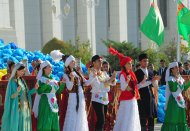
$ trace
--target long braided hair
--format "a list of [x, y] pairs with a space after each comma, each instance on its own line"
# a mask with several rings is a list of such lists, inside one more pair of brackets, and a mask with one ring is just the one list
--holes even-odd
[[[76, 71], [75, 67], [73, 70], [68, 66], [69, 67], [65, 67], [64, 69], [65, 75], [66, 73], [69, 78], [70, 81], [71, 79], [71, 77], [69, 76], [72, 71], [74, 71], [80, 78], [82, 82], [81, 81], [82, 90], [83, 88], [83, 78], [81, 74], [77, 71]], [[74, 86], [77, 86], [76, 91], [76, 99], [77, 101], [76, 110], [78, 113], [79, 105], [79, 92], [78, 83], [78, 79], [76, 76], [74, 79]], [[66, 60], [69, 56], [70, 55], [66, 55], [62, 57], [62, 58], [65, 63]]]

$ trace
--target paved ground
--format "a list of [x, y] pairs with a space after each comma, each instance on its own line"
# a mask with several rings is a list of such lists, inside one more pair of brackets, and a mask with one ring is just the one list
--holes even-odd
[[[160, 131], [161, 129], [162, 124], [159, 123], [155, 125], [155, 127], [154, 131]], [[1, 124], [0, 126], [0, 131], [1, 129]]]
[[160, 131], [161, 129], [162, 124], [160, 123], [159, 123], [155, 125], [155, 127], [154, 131]]

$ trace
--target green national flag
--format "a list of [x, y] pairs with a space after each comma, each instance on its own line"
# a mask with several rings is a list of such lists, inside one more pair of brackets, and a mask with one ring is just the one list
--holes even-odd
[[186, 16], [184, 19], [184, 15], [185, 17], [189, 12], [189, 11], [179, 0], [178, 4], [177, 19], [178, 31], [181, 36], [183, 36], [183, 39], [187, 41], [188, 43], [189, 41], [190, 29], [190, 25], [183, 24], [182, 21], [183, 19], [183, 23], [186, 19]]
[[158, 6], [153, 2], [151, 5], [151, 6], [148, 13], [140, 27], [141, 30], [144, 34], [145, 35], [150, 39], [155, 42], [159, 47], [164, 41], [164, 26], [160, 12]]
[[190, 26], [190, 10], [185, 14], [183, 15], [180, 21], [182, 23]]

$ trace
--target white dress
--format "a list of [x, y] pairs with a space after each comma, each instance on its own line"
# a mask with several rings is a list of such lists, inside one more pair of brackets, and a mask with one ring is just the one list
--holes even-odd
[[[76, 97], [76, 93], [69, 93], [68, 104], [67, 108], [66, 115], [63, 127], [63, 131], [87, 131], [89, 130], [88, 126], [87, 115], [85, 106], [85, 99], [83, 91], [82, 86], [79, 86], [79, 103], [79, 108], [77, 113], [76, 110], [77, 101]], [[70, 81], [67, 75], [64, 75], [64, 77], [66, 80], [66, 87], [69, 89], [67, 90], [71, 90], [73, 86], [73, 82]], [[75, 72], [74, 74], [75, 76], [79, 78], [79, 77]], [[79, 85], [80, 85], [80, 79], [79, 81]]]
[[[120, 104], [119, 109], [117, 114], [116, 123], [114, 127], [113, 131], [141, 131], [141, 128], [139, 114], [137, 102], [136, 98], [134, 96], [134, 98], [130, 100], [126, 100], [120, 101]], [[124, 91], [128, 85], [128, 84], [125, 80], [124, 76], [122, 75], [121, 74], [120, 81], [121, 90]]]

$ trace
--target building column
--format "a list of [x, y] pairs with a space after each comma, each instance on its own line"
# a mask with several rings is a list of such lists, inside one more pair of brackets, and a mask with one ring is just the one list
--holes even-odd
[[15, 1], [11, 1], [14, 2], [15, 12], [15, 25], [16, 35], [17, 39], [18, 47], [26, 49], [25, 48], [25, 42], [26, 44], [25, 39], [25, 27], [24, 12], [24, 0], [19, 0]]
[[[61, 11], [60, 0], [40, 0], [41, 12], [41, 27], [42, 41], [43, 45], [42, 46], [45, 44], [54, 37], [59, 38], [57, 39], [62, 39], [62, 27], [61, 29], [62, 20]], [[53, 3], [54, 1], [54, 5]]]
[[0, 28], [10, 28], [10, 17], [9, 4], [9, 0], [1, 0], [0, 3], [0, 21], [1, 19], [0, 24]]
[[28, 50], [33, 51], [37, 50], [41, 50], [41, 36], [40, 13], [40, 4], [39, 0], [24, 0], [24, 15], [25, 37], [25, 49]]
[[80, 34], [80, 36], [79, 36], [81, 40], [85, 41], [89, 40], [91, 45], [92, 50], [92, 54], [95, 55], [96, 53], [96, 39], [95, 22], [95, 7], [94, 5], [90, 6], [88, 6], [84, 5], [83, 1], [81, 0], [77, 2], [77, 12], [78, 18], [77, 23], [78, 21], [78, 27], [77, 34]]
[[13, 42], [17, 43], [17, 40], [15, 28], [15, 16], [14, 11], [15, 13], [14, 4], [15, 1], [4, 0], [0, 0], [0, 38], [4, 40], [5, 42], [6, 43]]
[[53, 37], [55, 37], [59, 39], [63, 40], [63, 35], [62, 37], [63, 32], [61, 31], [63, 31], [62, 27], [63, 23], [63, 15], [61, 11], [61, 4], [60, 0], [54, 0], [54, 3], [56, 8], [56, 12], [54, 15], [53, 10], [51, 14], [52, 16], [52, 23], [53, 33]]
[[111, 40], [120, 41], [128, 41], [127, 34], [128, 33], [127, 30], [127, 0], [110, 0], [110, 8], [111, 6], [110, 13], [110, 38]]

